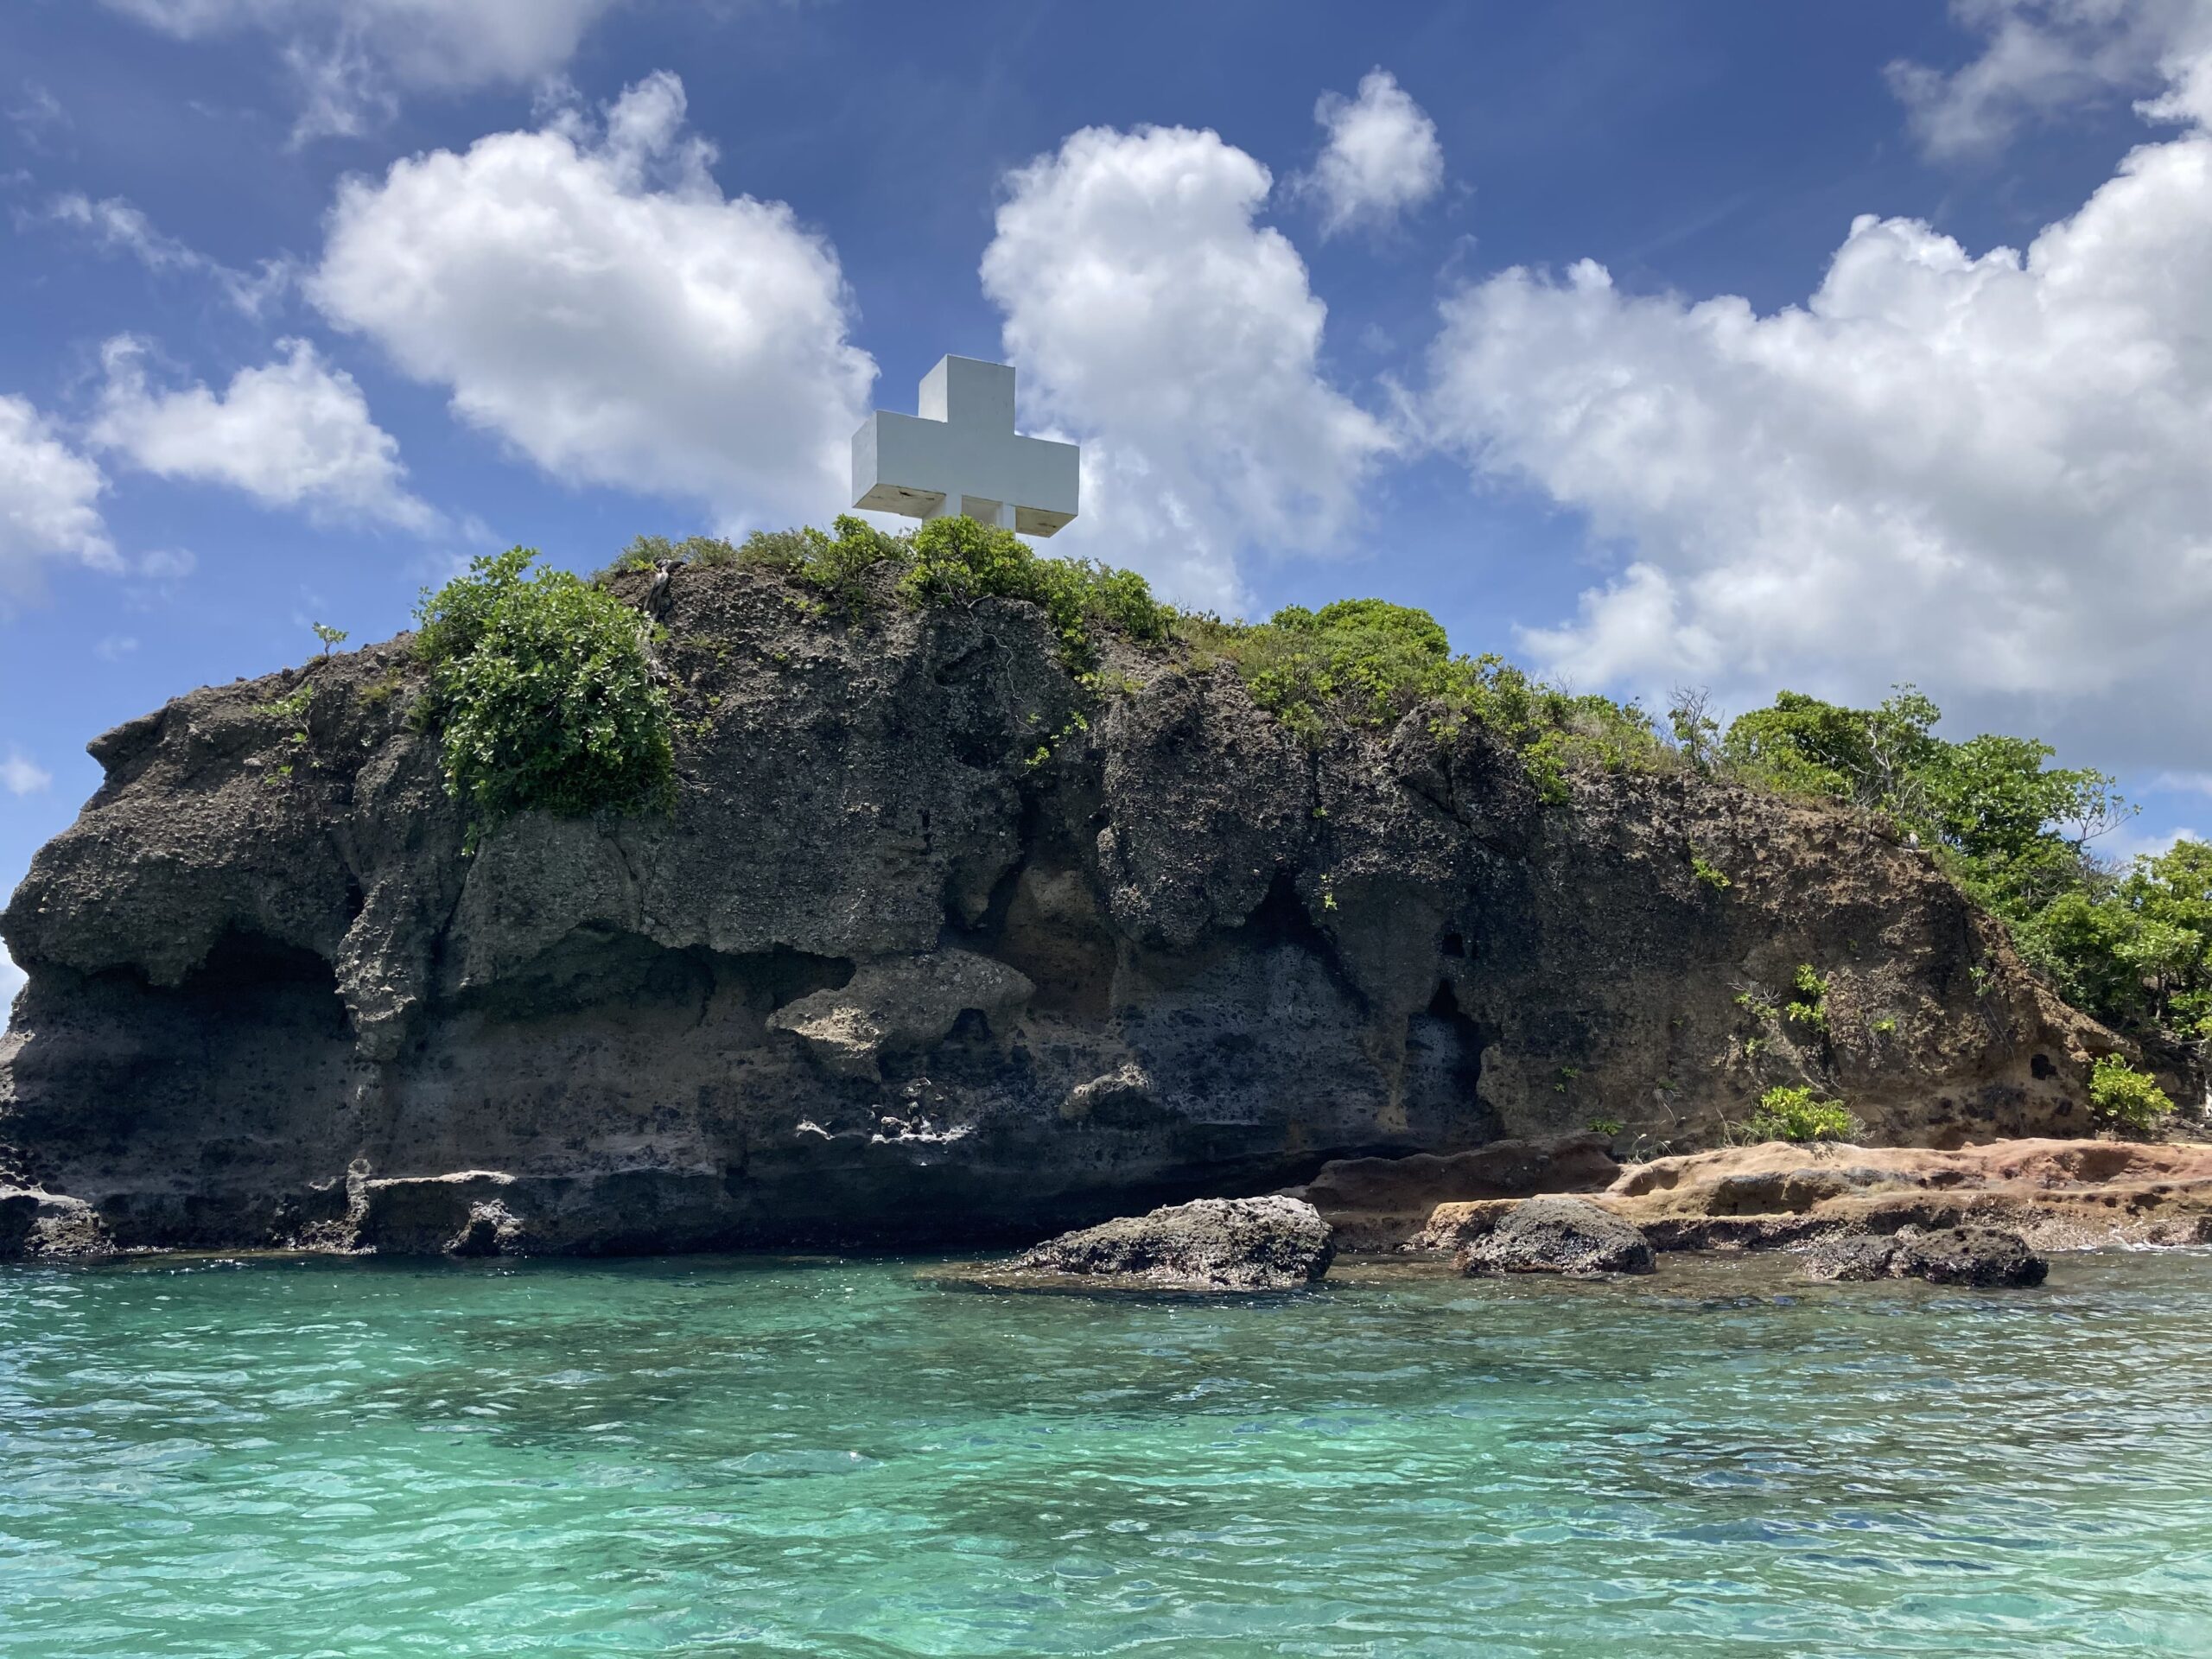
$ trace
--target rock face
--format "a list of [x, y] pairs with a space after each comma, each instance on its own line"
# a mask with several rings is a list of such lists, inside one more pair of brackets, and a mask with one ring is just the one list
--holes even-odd
[[[1865, 823], [1682, 775], [1588, 777], [1548, 804], [1485, 732], [1412, 715], [1393, 732], [1306, 746], [1254, 706], [1236, 675], [1109, 645], [1103, 691], [1077, 685], [1039, 612], [1008, 601], [838, 621], [764, 571], [682, 568], [662, 593], [677, 729], [678, 800], [663, 817], [512, 819], [468, 855], [435, 747], [406, 717], [422, 683], [404, 641], [185, 696], [94, 741], [106, 780], [73, 827], [41, 851], [0, 922], [28, 982], [0, 1049], [0, 1179], [84, 1200], [117, 1243], [441, 1249], [493, 1198], [531, 1249], [609, 1251], [814, 1242], [1018, 1239], [1193, 1195], [1264, 1192], [1311, 1179], [1329, 1160], [1466, 1153], [1619, 1122], [1618, 1146], [1700, 1145], [1777, 1082], [1846, 1097], [1879, 1139], [1927, 1144], [2085, 1128], [2085, 1065], [2115, 1040], [2038, 989], [1999, 935], [1924, 860]], [[1829, 982], [1824, 1031], [1764, 1011], [1802, 963]], [[1693, 856], [1728, 874], [1725, 891], [1697, 878]]]
[[1334, 1254], [1331, 1231], [1313, 1206], [1301, 1200], [1275, 1195], [1244, 1199], [1205, 1199], [1156, 1209], [1146, 1216], [1118, 1218], [1052, 1239], [1004, 1264], [1010, 1274], [1060, 1274], [1169, 1288], [1237, 1291], [1293, 1289], [1321, 1280]]
[[1804, 1276], [1823, 1281], [1916, 1277], [1932, 1283], [1981, 1287], [2025, 1287], [2042, 1284], [2050, 1266], [2018, 1233], [1990, 1227], [1969, 1226], [1932, 1231], [1908, 1227], [1890, 1236], [1848, 1235], [1818, 1241], [1808, 1252]]
[[1548, 1192], [1599, 1192], [1606, 1188], [1621, 1174], [1604, 1135], [1585, 1134], [1539, 1141], [1503, 1140], [1473, 1151], [1441, 1155], [1431, 1154], [1332, 1160], [1295, 1194], [1313, 1202], [1333, 1228], [1342, 1249], [1386, 1251], [1397, 1249], [1424, 1231], [1440, 1204], [1517, 1198]]
[[[2120, 1242], [2177, 1244], [2212, 1243], [2212, 1146], [2026, 1139], [1954, 1150], [1768, 1143], [1653, 1160], [1624, 1172], [1602, 1198], [1608, 1208], [1643, 1228], [1661, 1249], [1781, 1246], [1835, 1233], [1895, 1234], [1906, 1226], [1935, 1230], [1992, 1224], [2020, 1232], [2040, 1248], [2069, 1249]], [[1481, 1205], [1440, 1205], [1433, 1216], [1427, 1243], [1446, 1248]]]
[[1567, 1196], [1541, 1196], [1518, 1202], [1489, 1230], [1460, 1252], [1456, 1262], [1460, 1271], [1470, 1275], [1504, 1273], [1549, 1273], [1583, 1276], [1610, 1273], [1647, 1273], [1654, 1270], [1654, 1253], [1650, 1243], [1637, 1229], [1587, 1200]]

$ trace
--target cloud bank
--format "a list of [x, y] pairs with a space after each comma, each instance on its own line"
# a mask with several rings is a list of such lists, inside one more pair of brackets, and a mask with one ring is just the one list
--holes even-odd
[[453, 411], [557, 478], [664, 493], [702, 503], [726, 528], [820, 518], [848, 502], [850, 435], [864, 414], [876, 366], [849, 339], [850, 302], [835, 251], [781, 203], [724, 196], [710, 174], [713, 149], [685, 130], [684, 91], [676, 76], [659, 73], [628, 88], [596, 124], [569, 111], [536, 130], [492, 134], [459, 154], [443, 149], [396, 162], [381, 180], [353, 179], [340, 188], [308, 295], [336, 327], [373, 340], [409, 377], [449, 389]]
[[1255, 222], [1273, 185], [1268, 168], [1211, 131], [1148, 127], [1129, 131], [1087, 128], [1012, 174], [981, 269], [985, 291], [1004, 314], [1004, 344], [1033, 416], [1077, 436], [1085, 446], [1083, 517], [1053, 543], [1053, 551], [1086, 551], [1141, 569], [1184, 602], [1236, 608], [1244, 598], [1236, 563], [1241, 548], [1327, 549], [1357, 519], [1360, 487], [1394, 441], [1381, 423], [1328, 384], [1319, 367], [1325, 309], [1289, 240]]
[[270, 36], [297, 84], [302, 104], [295, 138], [358, 135], [391, 117], [403, 92], [455, 92], [481, 86], [527, 84], [555, 74], [572, 58], [587, 31], [620, 0], [105, 0], [109, 7], [179, 39], [191, 40], [251, 30]]
[[1429, 419], [1481, 475], [1531, 481], [1624, 550], [1625, 568], [1582, 595], [1579, 617], [1526, 641], [1554, 669], [1580, 682], [1654, 686], [1687, 677], [1763, 696], [1778, 683], [1867, 697], [1908, 677], [1964, 702], [1967, 718], [2038, 719], [2108, 764], [2212, 766], [2212, 343], [2203, 298], [2212, 289], [2212, 146], [2202, 62], [2179, 67], [2160, 113], [2191, 120], [2181, 137], [2139, 147], [2074, 216], [2048, 226], [2024, 252], [2000, 247], [1976, 257], [1919, 220], [1859, 218], [1808, 302], [1762, 316], [1740, 297], [1630, 296], [1586, 260], [1559, 276], [1516, 267], [1453, 295], [1433, 353]]
[[107, 378], [90, 432], [93, 442], [163, 478], [217, 483], [240, 490], [265, 505], [302, 510], [321, 521], [375, 521], [420, 532], [435, 527], [437, 515], [405, 489], [396, 441], [372, 421], [363, 394], [351, 375], [326, 365], [309, 342], [296, 338], [277, 342], [282, 357], [264, 366], [240, 371], [219, 395], [198, 384], [171, 391], [151, 389], [145, 372], [146, 343], [122, 335], [108, 341], [102, 353]]

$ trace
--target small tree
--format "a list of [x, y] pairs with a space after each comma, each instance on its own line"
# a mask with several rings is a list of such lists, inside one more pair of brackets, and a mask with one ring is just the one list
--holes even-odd
[[1784, 1140], [1795, 1142], [1850, 1139], [1863, 1132], [1863, 1126], [1840, 1100], [1819, 1100], [1808, 1086], [1777, 1086], [1768, 1090], [1762, 1096], [1758, 1109], [1743, 1125], [1744, 1133], [1753, 1141]]
[[2172, 1101], [2149, 1074], [2135, 1070], [2115, 1053], [2099, 1058], [2093, 1068], [2089, 1085], [2090, 1103], [2101, 1117], [2112, 1125], [2141, 1133], [2152, 1130], [2174, 1110]]
[[1676, 686], [1670, 694], [1668, 715], [1670, 732], [1680, 753], [1699, 772], [1710, 771], [1721, 750], [1721, 728], [1712, 712], [1711, 692], [1705, 687]]
[[312, 631], [321, 645], [321, 655], [327, 657], [335, 646], [342, 643], [349, 638], [349, 632], [318, 621], [311, 624]]

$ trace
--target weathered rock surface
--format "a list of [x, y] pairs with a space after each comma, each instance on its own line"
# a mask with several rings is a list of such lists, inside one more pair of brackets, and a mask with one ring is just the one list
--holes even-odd
[[1621, 1173], [1604, 1135], [1588, 1133], [1546, 1140], [1503, 1140], [1470, 1152], [1331, 1160], [1294, 1195], [1313, 1203], [1335, 1231], [1341, 1249], [1362, 1250], [1394, 1250], [1426, 1230], [1440, 1204], [1516, 1198], [1548, 1192], [1592, 1192], [1607, 1189]]
[[1464, 1274], [1549, 1273], [1581, 1276], [1611, 1273], [1647, 1273], [1654, 1270], [1654, 1250], [1640, 1230], [1585, 1198], [1547, 1195], [1519, 1201], [1496, 1219], [1494, 1224], [1459, 1252], [1456, 1264]]
[[1011, 1275], [1052, 1274], [1167, 1288], [1241, 1291], [1293, 1289], [1321, 1280], [1335, 1252], [1330, 1229], [1312, 1205], [1281, 1195], [1241, 1199], [1206, 1199], [1159, 1208], [1142, 1217], [1122, 1217], [1053, 1238], [1003, 1264], [1002, 1273]]
[[2040, 1248], [2076, 1248], [2121, 1242], [2178, 1243], [2212, 1242], [2212, 1145], [2024, 1139], [1957, 1149], [1795, 1146], [1776, 1142], [1655, 1160], [1625, 1172], [1604, 1197], [1605, 1204], [1643, 1228], [1663, 1248], [1781, 1245], [1836, 1232], [1894, 1233], [1906, 1225], [1936, 1230], [1969, 1224], [2001, 1225], [2021, 1232]]
[[2002, 1229], [1971, 1225], [1932, 1231], [1909, 1226], [1891, 1236], [1843, 1235], [1817, 1241], [1807, 1252], [1804, 1276], [1818, 1281], [1853, 1281], [1916, 1277], [1935, 1284], [1992, 1287], [2033, 1287], [2045, 1281], [2049, 1262], [2032, 1252], [2019, 1234]]
[[[41, 851], [0, 923], [28, 981], [0, 1047], [0, 1179], [86, 1201], [116, 1243], [440, 1250], [496, 1200], [534, 1249], [608, 1251], [812, 1242], [1016, 1239], [1200, 1194], [1262, 1192], [1310, 1180], [1331, 1160], [1462, 1153], [1619, 1122], [1621, 1147], [1707, 1141], [1776, 1083], [1808, 1082], [1848, 1100], [1880, 1140], [1929, 1144], [2086, 1128], [2085, 1065], [2117, 1039], [2050, 997], [1929, 861], [1862, 820], [1753, 796], [1694, 776], [1592, 776], [1549, 804], [1494, 739], [1414, 713], [1393, 733], [1306, 747], [1254, 706], [1237, 677], [1112, 645], [1105, 666], [1135, 689], [1084, 699], [1039, 612], [1006, 601], [838, 622], [762, 571], [684, 569], [666, 588], [664, 662], [679, 716], [677, 804], [664, 817], [508, 821], [468, 857], [434, 744], [405, 718], [421, 683], [404, 641], [187, 696], [96, 741], [106, 779], [73, 827]], [[1739, 992], [1782, 988], [1804, 963], [1830, 982], [1825, 1033], [1738, 1005]], [[1725, 892], [1695, 877], [1693, 855], [1728, 873]], [[272, 706], [305, 689], [303, 721]]]
[[37, 1190], [0, 1185], [0, 1260], [27, 1256], [52, 1260], [98, 1255], [110, 1252], [113, 1247], [96, 1211], [83, 1200]]
[[[1641, 1229], [1658, 1249], [1784, 1248], [1831, 1236], [1891, 1236], [1907, 1227], [1939, 1230], [1968, 1225], [1994, 1225], [2018, 1231], [2037, 1249], [2077, 1249], [2118, 1243], [2178, 1244], [2212, 1243], [2212, 1145], [2029, 1139], [1952, 1150], [1767, 1143], [1653, 1160], [1628, 1169], [1592, 1202]], [[1406, 1247], [1417, 1251], [1452, 1251], [1487, 1235], [1513, 1207], [1511, 1201], [1479, 1197], [1439, 1204]], [[1366, 1218], [1357, 1212], [1330, 1219], [1356, 1230]]]

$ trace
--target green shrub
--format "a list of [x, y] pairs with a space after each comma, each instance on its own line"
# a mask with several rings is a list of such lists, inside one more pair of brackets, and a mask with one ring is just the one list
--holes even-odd
[[1758, 1109], [1742, 1126], [1744, 1135], [1751, 1141], [1784, 1140], [1795, 1142], [1852, 1139], [1863, 1132], [1863, 1126], [1841, 1101], [1817, 1099], [1809, 1086], [1777, 1086], [1768, 1090], [1761, 1097]]
[[2133, 1069], [2117, 1054], [2107, 1054], [2094, 1062], [2088, 1087], [2091, 1105], [2105, 1122], [2143, 1133], [2152, 1129], [2175, 1109], [2172, 1102], [2151, 1075]]
[[1530, 779], [1548, 800], [1565, 799], [1567, 772], [1576, 766], [1648, 769], [1659, 763], [1663, 750], [1652, 723], [1639, 708], [1594, 696], [1574, 696], [1541, 683], [1493, 654], [1473, 658], [1452, 655], [1445, 630], [1426, 611], [1373, 599], [1336, 601], [1319, 610], [1287, 607], [1262, 624], [1230, 623], [1210, 617], [1185, 618], [1181, 632], [1198, 658], [1225, 658], [1246, 681], [1255, 702], [1308, 742], [1318, 743], [1332, 726], [1386, 730], [1422, 704], [1437, 708], [1439, 734], [1471, 720], [1517, 748]]
[[[835, 520], [834, 533], [812, 527], [754, 532], [739, 544], [699, 537], [678, 543], [659, 536], [640, 536], [600, 575], [601, 580], [626, 570], [649, 570], [666, 562], [767, 569], [820, 595], [826, 607], [855, 620], [874, 601], [896, 595], [916, 606], [966, 604], [992, 596], [1038, 604], [1051, 620], [1069, 666], [1082, 671], [1096, 661], [1097, 629], [1109, 627], [1141, 644], [1166, 643], [1177, 613], [1154, 598], [1142, 575], [1086, 560], [1042, 556], [1014, 532], [958, 515], [931, 519], [909, 535], [889, 535], [850, 514]], [[895, 575], [895, 586], [878, 573]]]
[[482, 828], [512, 812], [536, 809], [574, 816], [604, 810], [630, 811], [666, 804], [673, 777], [669, 706], [652, 675], [648, 623], [613, 595], [556, 569], [527, 573], [535, 550], [519, 548], [474, 560], [469, 573], [425, 595], [417, 608], [419, 653], [432, 672], [423, 717], [440, 729], [448, 790], [467, 808], [472, 845]]
[[1829, 1028], [1827, 1007], [1827, 983], [1811, 964], [1802, 964], [1796, 970], [1791, 984], [1799, 995], [1786, 1004], [1783, 1012], [1786, 1018], [1823, 1033]]
[[1727, 890], [1733, 883], [1725, 872], [1693, 850], [1691, 860], [1692, 873], [1694, 879], [1717, 892]]
[[1086, 667], [1096, 658], [1095, 629], [1105, 626], [1141, 644], [1159, 644], [1167, 639], [1175, 613], [1154, 599], [1143, 576], [1085, 560], [1040, 556], [1014, 532], [957, 515], [925, 521], [911, 538], [912, 562], [900, 580], [901, 591], [915, 604], [965, 604], [992, 596], [1033, 602], [1045, 611], [1059, 639], [1063, 657], [1074, 668]]

